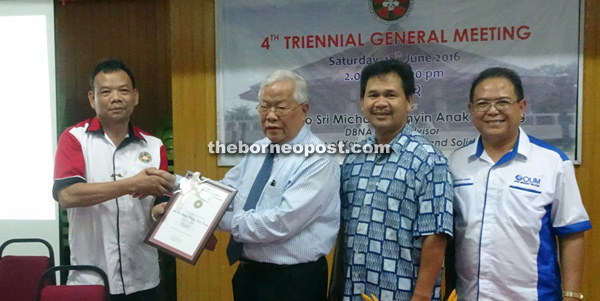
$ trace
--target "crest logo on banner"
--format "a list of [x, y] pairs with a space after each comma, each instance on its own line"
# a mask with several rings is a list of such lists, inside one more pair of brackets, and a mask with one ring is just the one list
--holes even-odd
[[369, 8], [372, 15], [375, 19], [384, 24], [396, 24], [401, 22], [407, 17], [411, 10], [413, 5], [413, 0], [369, 0]]

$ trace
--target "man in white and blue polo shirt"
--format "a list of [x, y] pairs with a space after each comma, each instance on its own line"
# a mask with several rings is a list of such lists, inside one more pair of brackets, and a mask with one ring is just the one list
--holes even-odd
[[361, 74], [361, 109], [375, 130], [375, 136], [362, 141], [363, 145], [389, 145], [389, 153], [361, 153], [349, 154], [342, 165], [341, 182], [342, 224], [335, 258], [345, 261], [344, 269], [340, 269], [337, 261], [329, 300], [362, 301], [362, 294], [375, 297], [382, 301], [403, 300], [440, 300], [441, 269], [447, 240], [452, 234], [452, 208], [453, 190], [447, 161], [443, 154], [409, 124], [407, 116], [412, 108], [415, 89], [412, 69], [408, 64], [395, 60], [386, 60], [365, 67]]
[[459, 300], [581, 300], [580, 288], [584, 253], [584, 231], [592, 227], [581, 200], [572, 164], [565, 154], [556, 148], [525, 133], [519, 125], [527, 107], [520, 78], [513, 70], [502, 68], [491, 68], [481, 72], [472, 84], [468, 106], [473, 123], [481, 135], [475, 142], [455, 151], [448, 159], [454, 179], [456, 289]]
[[[127, 66], [119, 60], [107, 59], [99, 63], [91, 73], [88, 99], [97, 116], [81, 122], [65, 130], [59, 140], [55, 162], [53, 195], [63, 208], [68, 208], [70, 257], [72, 265], [94, 265], [107, 273], [112, 300], [157, 300], [157, 287], [160, 281], [157, 250], [143, 242], [150, 229], [152, 208], [161, 213], [163, 204], [154, 206], [154, 197], [169, 193], [173, 189], [175, 177], [167, 171], [167, 157], [165, 148], [160, 140], [142, 131], [130, 123], [130, 118], [139, 99], [133, 74]], [[82, 271], [72, 271], [68, 278], [68, 284], [100, 284], [103, 280], [96, 274]]]

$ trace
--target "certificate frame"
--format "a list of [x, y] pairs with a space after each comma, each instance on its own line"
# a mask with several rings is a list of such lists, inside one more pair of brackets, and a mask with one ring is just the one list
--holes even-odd
[[[207, 178], [201, 178], [196, 187], [186, 192], [179, 190], [173, 193], [165, 208], [165, 212], [158, 222], [154, 224], [151, 230], [147, 235], [144, 242], [168, 254], [176, 257], [194, 266], [205, 248], [220, 221], [237, 193], [237, 189], [222, 184]], [[184, 203], [191, 202], [190, 198], [194, 199], [194, 208], [202, 212], [202, 207], [208, 208], [199, 215], [187, 210]], [[201, 204], [207, 202], [201, 198], [197, 197], [203, 192], [211, 194], [209, 207]], [[199, 228], [203, 231], [194, 231]]]

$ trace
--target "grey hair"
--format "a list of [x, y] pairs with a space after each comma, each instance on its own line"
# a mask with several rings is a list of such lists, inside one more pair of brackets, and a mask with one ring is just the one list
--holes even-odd
[[275, 71], [266, 77], [261, 84], [258, 94], [259, 102], [261, 101], [264, 87], [280, 81], [289, 80], [293, 81], [295, 85], [293, 96], [298, 104], [308, 103], [308, 86], [306, 80], [302, 77], [296, 73], [288, 70], [280, 70]]

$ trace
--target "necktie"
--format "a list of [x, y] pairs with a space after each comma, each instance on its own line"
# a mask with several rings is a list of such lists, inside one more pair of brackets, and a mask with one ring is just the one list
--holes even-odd
[[[255, 208], [258, 201], [265, 185], [271, 174], [273, 163], [274, 155], [271, 153], [267, 153], [267, 154], [249, 193], [245, 204], [243, 210], [247, 211]], [[228, 257], [230, 265], [232, 265], [240, 259], [243, 248], [243, 243], [238, 242], [234, 240], [232, 235], [230, 238], [227, 248], [226, 253]]]

